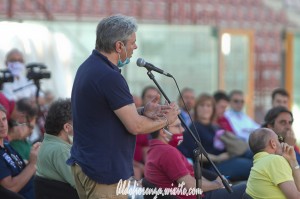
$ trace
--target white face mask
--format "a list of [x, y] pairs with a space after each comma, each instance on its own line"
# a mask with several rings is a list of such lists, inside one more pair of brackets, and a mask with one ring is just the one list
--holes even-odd
[[25, 65], [23, 63], [19, 62], [8, 62], [8, 70], [11, 72], [13, 76], [18, 77], [23, 76], [25, 73]]
[[169, 143], [171, 140], [173, 136], [173, 134], [164, 128], [163, 127], [164, 132], [169, 136], [167, 138], [166, 136], [166, 141]]
[[71, 144], [73, 144], [73, 135], [68, 135], [68, 139]]

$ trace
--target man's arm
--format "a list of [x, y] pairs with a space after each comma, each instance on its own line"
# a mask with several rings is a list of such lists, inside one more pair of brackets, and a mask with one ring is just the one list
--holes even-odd
[[289, 145], [286, 143], [282, 143], [282, 149], [283, 153], [282, 155], [289, 163], [292, 170], [293, 177], [295, 185], [296, 188], [299, 193], [300, 189], [300, 168], [297, 161], [295, 152], [294, 147]]
[[295, 184], [294, 181], [285, 181], [287, 182], [280, 183], [279, 186], [280, 189], [286, 197], [288, 199], [299, 199], [300, 197], [300, 193], [297, 189]]
[[20, 174], [14, 177], [10, 176], [8, 176], [4, 178], [0, 181], [0, 184], [5, 188], [11, 191], [15, 192], [19, 192], [27, 183], [35, 173], [36, 169], [36, 166], [35, 168], [37, 154], [40, 146], [40, 143], [35, 143], [32, 147], [31, 151], [30, 156], [29, 162], [25, 168]]
[[[202, 177], [202, 191], [205, 192], [222, 188], [223, 186], [222, 182], [221, 182], [220, 178], [215, 179], [217, 180], [211, 181], [207, 180], [206, 178]], [[196, 188], [196, 182], [195, 178], [190, 175], [186, 175], [178, 179], [177, 182], [179, 184], [184, 182], [184, 186], [186, 189], [195, 188]]]
[[[230, 157], [228, 152], [224, 152], [218, 155], [214, 155], [214, 154], [207, 153], [209, 158], [210, 158], [211, 161], [216, 162], [222, 162], [229, 159]], [[208, 162], [208, 160], [204, 155], [202, 161], [204, 162]]]
[[14, 192], [19, 192], [28, 182], [34, 174], [36, 170], [35, 165], [36, 164], [33, 164], [29, 163], [22, 172], [18, 175], [14, 177], [10, 176], [8, 176], [4, 178], [0, 181], [1, 186], [2, 186], [7, 189]]

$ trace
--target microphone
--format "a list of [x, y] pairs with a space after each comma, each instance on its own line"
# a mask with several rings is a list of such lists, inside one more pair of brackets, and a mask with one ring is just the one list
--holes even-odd
[[141, 67], [145, 67], [146, 69], [151, 71], [152, 70], [164, 75], [170, 77], [174, 77], [170, 74], [165, 72], [161, 69], [156, 67], [150, 63], [146, 62], [143, 58], [138, 58], [136, 63], [137, 65], [137, 66]]

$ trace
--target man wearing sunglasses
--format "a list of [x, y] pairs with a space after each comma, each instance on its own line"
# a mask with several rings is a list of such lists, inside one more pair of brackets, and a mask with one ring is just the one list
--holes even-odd
[[225, 116], [229, 121], [234, 132], [237, 136], [246, 141], [247, 141], [251, 132], [256, 129], [260, 127], [256, 122], [245, 113], [243, 111], [245, 101], [244, 100], [244, 96], [242, 91], [238, 90], [234, 90], [229, 94], [230, 102], [230, 108], [225, 112]]
[[254, 163], [249, 176], [247, 184], [246, 193], [255, 199], [266, 198], [272, 199], [279, 198], [300, 198], [300, 168], [298, 164], [293, 146], [291, 146], [286, 143], [281, 142], [277, 134], [273, 130], [266, 128], [260, 128], [251, 133], [249, 140], [249, 144], [250, 148], [254, 154]]

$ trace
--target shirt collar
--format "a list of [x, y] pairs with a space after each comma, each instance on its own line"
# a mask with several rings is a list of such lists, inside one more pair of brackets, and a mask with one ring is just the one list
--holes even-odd
[[270, 155], [270, 154], [264, 151], [258, 153], [256, 153], [253, 158], [254, 162], [258, 161], [258, 160], [267, 156]]
[[158, 139], [151, 139], [149, 142], [149, 146], [163, 145], [165, 145], [167, 144]]
[[113, 68], [112, 69], [117, 71], [121, 73], [121, 69], [120, 69], [110, 61], [109, 60], [109, 59], [98, 51], [99, 50], [94, 49], [92, 53], [93, 55], [98, 57], [107, 63], [109, 67]]
[[57, 136], [56, 136], [49, 134], [45, 133], [44, 136], [44, 140], [53, 141], [69, 145], [71, 146], [71, 145]]

